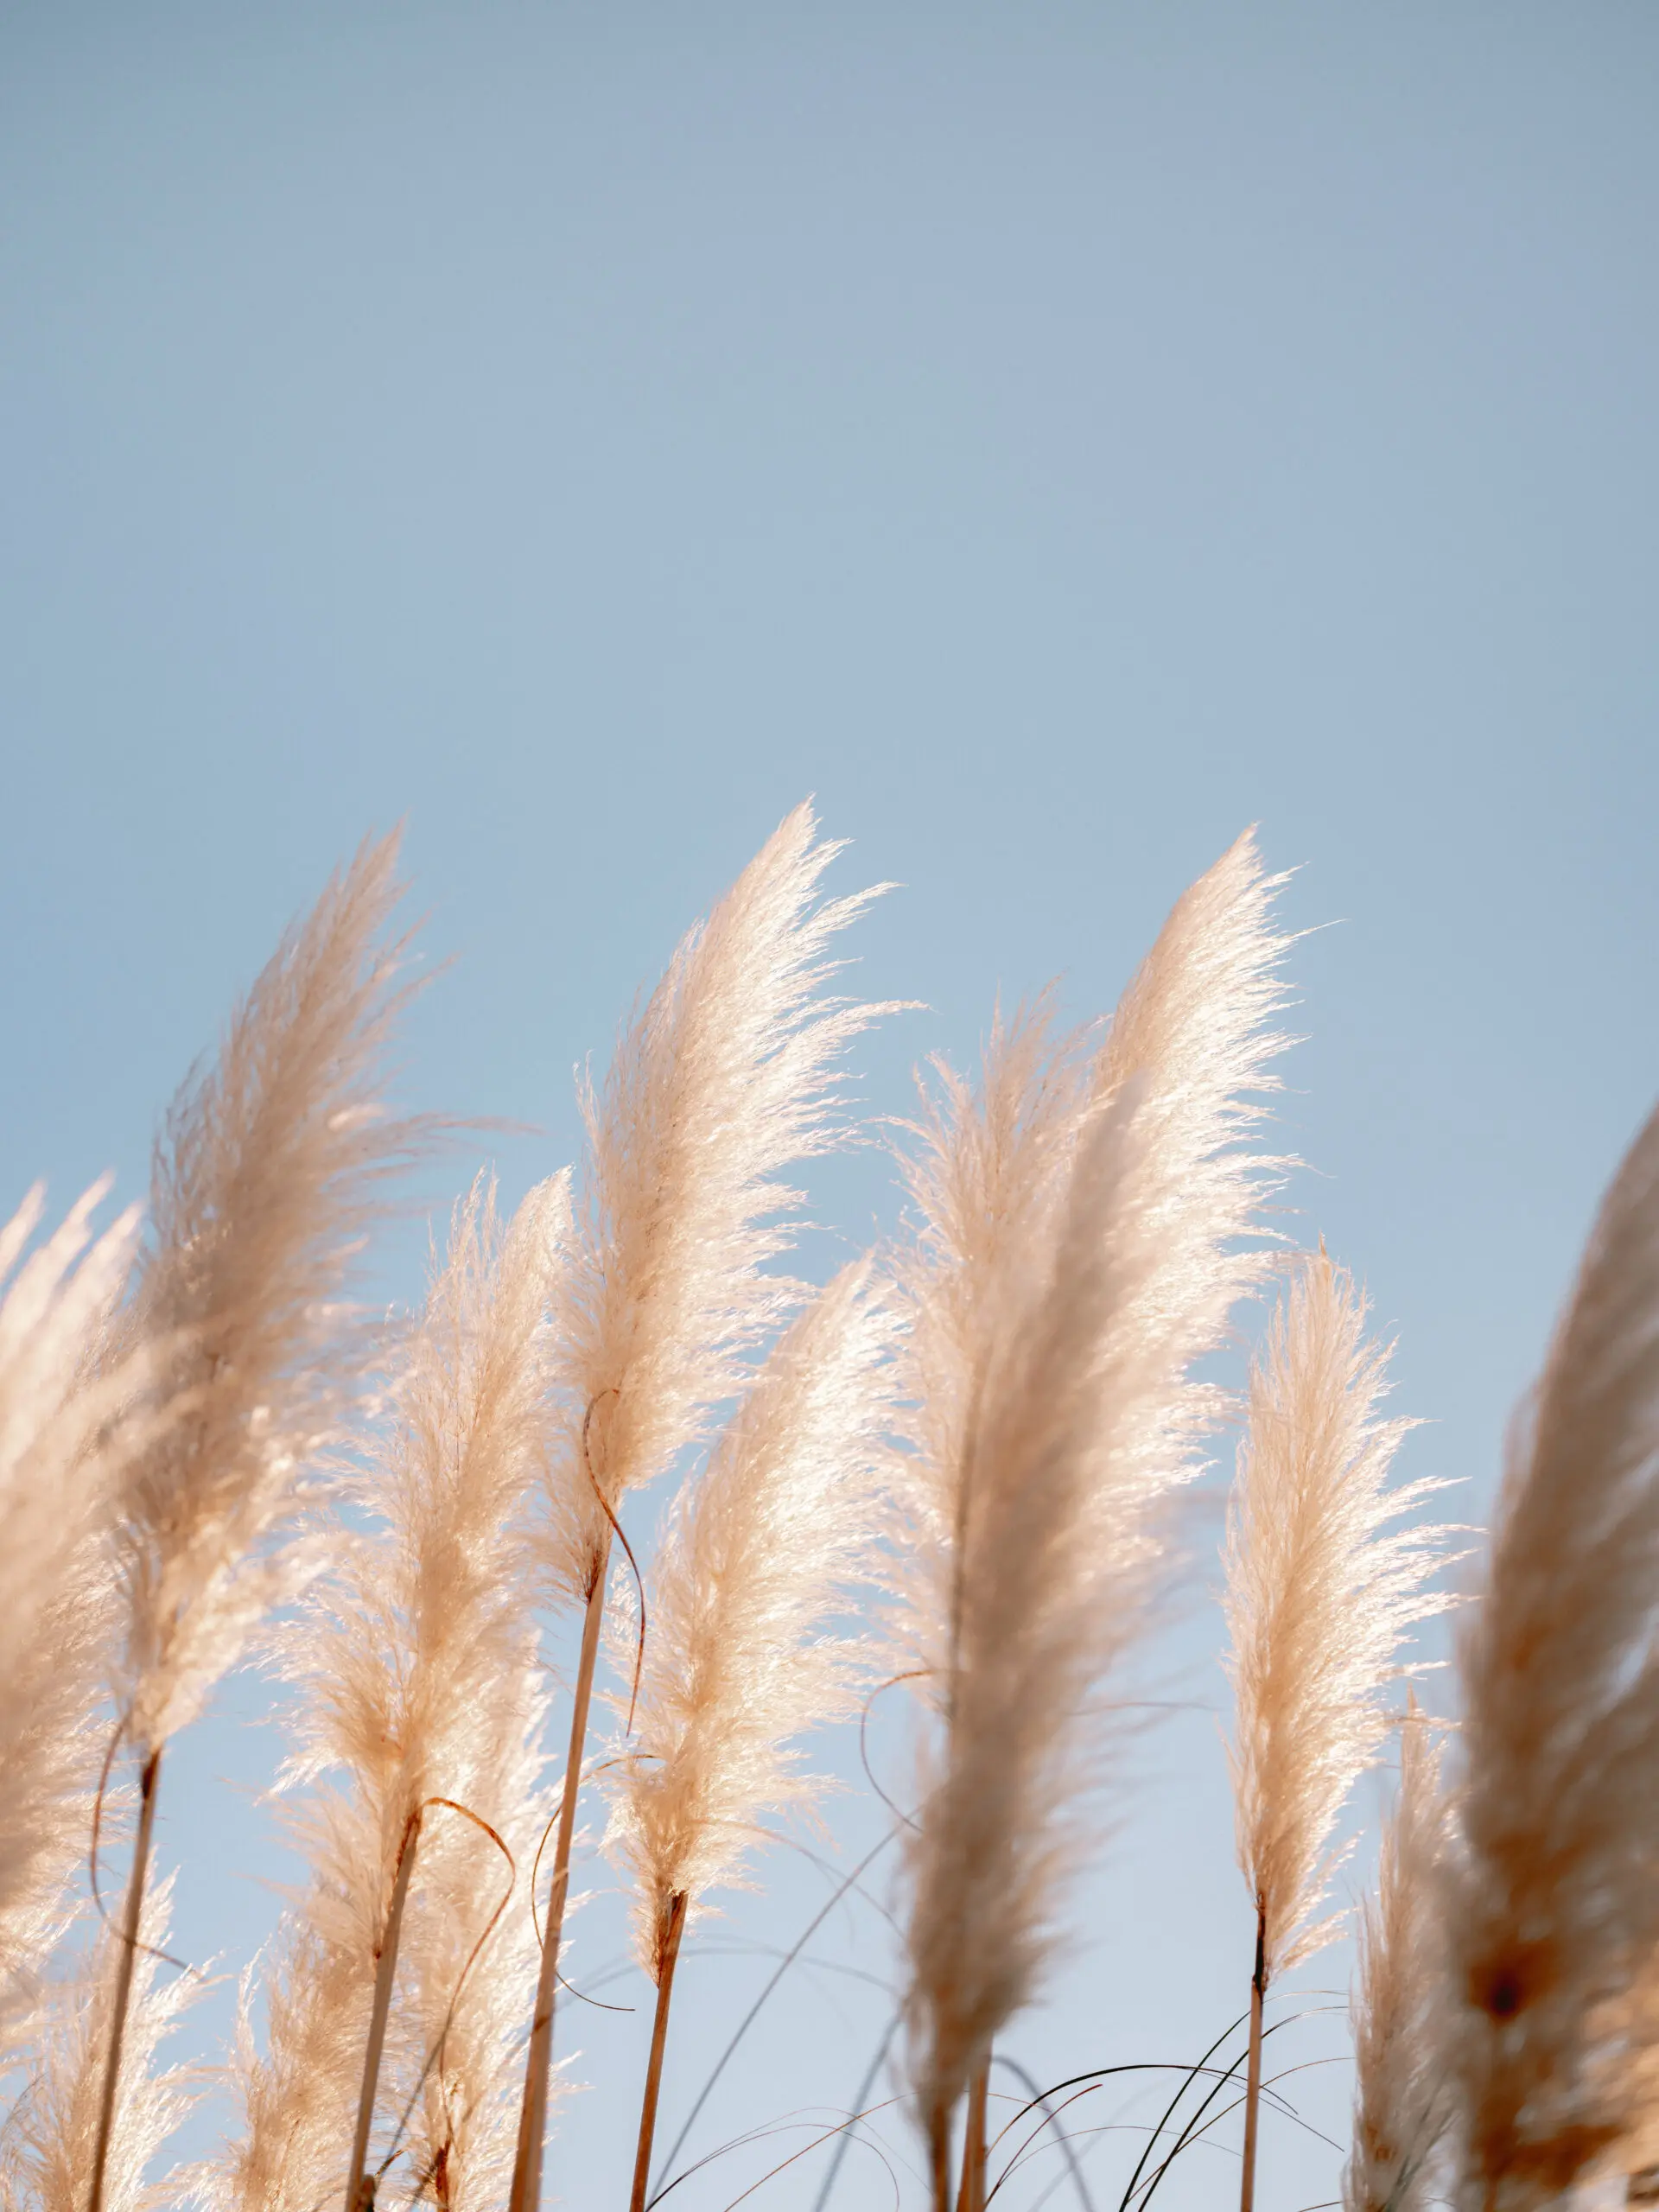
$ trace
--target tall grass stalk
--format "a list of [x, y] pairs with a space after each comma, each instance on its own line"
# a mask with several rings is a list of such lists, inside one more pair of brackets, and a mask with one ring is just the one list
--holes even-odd
[[94, 2211], [101, 2204], [121, 2080], [124, 2043], [131, 1988], [140, 1941], [139, 1932], [147, 1887], [162, 1754], [159, 1746], [150, 1751], [141, 1771], [139, 1785], [139, 1816], [124, 1914], [118, 1930], [118, 1947], [109, 2034], [92, 2166], [89, 2202]]
[[383, 1931], [375, 1949], [375, 1975], [356, 2120], [345, 2194], [345, 2212], [365, 2212], [375, 2198], [372, 2183], [365, 2196], [365, 2171], [405, 1910], [419, 1844], [422, 1808], [416, 1808], [407, 1817]]
[[1194, 1446], [1217, 1412], [1217, 1394], [1189, 1380], [1190, 1365], [1220, 1341], [1231, 1306], [1260, 1275], [1262, 1261], [1240, 1247], [1274, 1168], [1238, 1147], [1259, 1117], [1243, 1094], [1268, 1088], [1281, 940], [1268, 926], [1273, 890], [1246, 836], [1179, 900], [1096, 1052], [1052, 1038], [1045, 1007], [993, 1033], [978, 1096], [946, 1070], [940, 1103], [925, 1103], [906, 1179], [919, 1221], [914, 1249], [901, 1262], [912, 1312], [908, 1392], [919, 1408], [904, 1500], [911, 1550], [898, 1636], [938, 1720], [919, 1750], [918, 1825], [909, 1841], [912, 2066], [939, 2212], [950, 2212], [950, 2124], [956, 2103], [1005, 2022], [1028, 2000], [1054, 1939], [1059, 1891], [1082, 1850], [1081, 1808], [1099, 1771], [1104, 1733], [1081, 1718], [1135, 1643], [1167, 1559], [1155, 1509], [1194, 1465]]
[[826, 996], [831, 939], [867, 907], [874, 892], [820, 903], [818, 880], [840, 846], [816, 842], [816, 817], [804, 804], [790, 815], [705, 920], [681, 943], [659, 986], [622, 1036], [601, 1095], [582, 1087], [588, 1148], [583, 1200], [563, 1310], [562, 1423], [550, 1481], [544, 1557], [555, 1589], [586, 1610], [561, 1821], [525, 2072], [510, 2212], [533, 2212], [538, 2204], [559, 1954], [589, 1706], [619, 1510], [627, 1493], [656, 1478], [705, 1433], [712, 1408], [747, 1389], [749, 1356], [799, 1300], [800, 1287], [766, 1269], [792, 1243], [788, 1217], [801, 1201], [779, 1175], [842, 1141], [834, 1107], [839, 1054], [884, 1009]]
[[645, 2212], [649, 2193], [650, 2173], [672, 1993], [689, 1901], [683, 1891], [671, 1897], [655, 1965], [656, 1999], [646, 2075], [643, 2091], [630, 2199], [630, 2212]]
[[1602, 1204], [1538, 1382], [1511, 1436], [1481, 1598], [1459, 1638], [1464, 1707], [1453, 1794], [1461, 1844], [1446, 1861], [1444, 1919], [1450, 1988], [1446, 2058], [1456, 2090], [1459, 2212], [1532, 2212], [1630, 2159], [1649, 2127], [1659, 2018], [1641, 1999], [1659, 1950], [1659, 1889], [1652, 1872], [1652, 1808], [1659, 1779], [1659, 1112], [1637, 1135]]
[[[386, 1120], [374, 1098], [392, 1023], [407, 992], [392, 987], [404, 946], [380, 942], [399, 887], [396, 836], [365, 847], [283, 943], [232, 1018], [216, 1063], [187, 1084], [171, 1108], [152, 1176], [152, 1240], [115, 1348], [148, 1344], [162, 1397], [188, 1392], [193, 1408], [125, 1469], [116, 1548], [127, 1618], [115, 1685], [123, 1727], [144, 1777], [144, 1804], [152, 1815], [161, 1750], [198, 1712], [219, 1676], [239, 1659], [261, 1618], [302, 1587], [317, 1560], [303, 1546], [280, 1543], [302, 1504], [302, 1479], [339, 1425], [372, 1341], [340, 1302], [386, 1178], [408, 1162], [423, 1128]], [[106, 2102], [113, 2100], [129, 1990], [118, 1984], [111, 2022]], [[100, 2212], [104, 2161], [95, 2166], [88, 2212]]]
[[1365, 1302], [1347, 1275], [1321, 1253], [1298, 1260], [1251, 1375], [1249, 1420], [1230, 1512], [1225, 1599], [1236, 1717], [1232, 1756], [1237, 1854], [1255, 1913], [1241, 2212], [1251, 2212], [1255, 2192], [1263, 2007], [1272, 1981], [1335, 1937], [1343, 1916], [1319, 1916], [1340, 1858], [1331, 1854], [1334, 1826], [1356, 1780], [1378, 1758], [1390, 1724], [1384, 1700], [1407, 1631], [1450, 1602], [1422, 1586], [1444, 1558], [1444, 1529], [1395, 1524], [1441, 1484], [1421, 1481], [1387, 1488], [1390, 1463], [1410, 1422], [1378, 1418], [1389, 1350], [1364, 1341]]
[[975, 2068], [969, 2078], [965, 2113], [961, 2183], [957, 2197], [957, 2212], [984, 2212], [986, 2187], [988, 2096], [990, 2063], [988, 2058]]

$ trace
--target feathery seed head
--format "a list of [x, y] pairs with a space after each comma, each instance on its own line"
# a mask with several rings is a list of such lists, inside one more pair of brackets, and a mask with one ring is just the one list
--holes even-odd
[[130, 1614], [117, 1690], [137, 1746], [155, 1747], [189, 1720], [270, 1607], [293, 1594], [316, 1563], [302, 1548], [271, 1551], [270, 1542], [294, 1516], [303, 1473], [337, 1427], [367, 1344], [340, 1301], [387, 1179], [407, 1163], [432, 1124], [387, 1120], [372, 1100], [394, 1019], [409, 994], [392, 986], [404, 946], [378, 942], [397, 895], [396, 835], [365, 847], [283, 943], [232, 1020], [216, 1063], [184, 1089], [170, 1109], [153, 1168], [151, 1245], [143, 1262], [125, 1339], [176, 1347], [160, 1361], [164, 1392], [189, 1391], [194, 1410], [128, 1470], [118, 1553]]
[[1379, 1419], [1389, 1348], [1364, 1342], [1365, 1301], [1347, 1274], [1321, 1253], [1298, 1260], [1251, 1376], [1249, 1422], [1230, 1513], [1226, 1606], [1236, 1717], [1231, 1756], [1239, 1863], [1264, 1925], [1264, 1962], [1269, 1980], [1334, 1938], [1342, 1918], [1315, 1919], [1338, 1863], [1328, 1855], [1333, 1827], [1355, 1781], [1376, 1758], [1390, 1725], [1383, 1692], [1399, 1673], [1399, 1646], [1411, 1626], [1445, 1610], [1451, 1600], [1422, 1586], [1444, 1560], [1444, 1529], [1394, 1525], [1444, 1484], [1422, 1480], [1388, 1490], [1388, 1471], [1409, 1421]]
[[943, 1107], [925, 1109], [921, 1152], [906, 1173], [922, 1224], [901, 1274], [913, 1308], [906, 1394], [915, 1400], [916, 1455], [900, 1485], [914, 1563], [898, 1631], [943, 1726], [919, 1753], [920, 1812], [909, 1847], [912, 2069], [925, 2126], [937, 2139], [972, 2067], [1033, 1989], [1054, 1934], [1063, 1883], [1081, 1852], [1080, 1801], [1099, 1774], [1103, 1731], [1087, 1717], [1093, 1694], [1132, 1649], [1167, 1560], [1155, 1510], [1193, 1467], [1193, 1446], [1217, 1412], [1216, 1395], [1189, 1380], [1189, 1367], [1220, 1341], [1232, 1304], [1260, 1274], [1260, 1260], [1238, 1249], [1276, 1166], [1236, 1149], [1257, 1116], [1242, 1094], [1268, 1087], [1265, 1062], [1281, 1043], [1261, 1027], [1281, 996], [1274, 974], [1285, 944], [1267, 925], [1272, 889], [1246, 836], [1182, 898], [1121, 1005], [1105, 1041], [1085, 1062], [1081, 1039], [1052, 1040], [1046, 1004], [994, 1033], [979, 1097], [947, 1074]]
[[1659, 1775], [1659, 1112], [1637, 1136], [1605, 1199], [1526, 1418], [1511, 1440], [1482, 1599], [1459, 1639], [1465, 1703], [1456, 1801], [1464, 1847], [1447, 1869], [1445, 1918], [1455, 1979], [1448, 2051], [1459, 2096], [1460, 2212], [1533, 2212], [1635, 2146], [1644, 2126], [1659, 2018], [1639, 1997], [1659, 1949], [1659, 1889], [1652, 1877], [1651, 1806]]
[[[760, 1815], [811, 1804], [823, 1786], [800, 1770], [798, 1739], [812, 1728], [847, 1716], [868, 1670], [861, 1645], [830, 1630], [868, 1573], [893, 1398], [893, 1312], [866, 1262], [844, 1269], [793, 1324], [772, 1352], [702, 1472], [676, 1498], [651, 1577], [647, 1639], [632, 1741], [607, 1776], [613, 1808], [607, 1846], [631, 1871], [637, 1886], [637, 1949], [654, 1978], [671, 1899], [684, 1894], [695, 1916], [709, 1888], [736, 1883], [743, 1858], [764, 1836]], [[632, 1624], [623, 1612], [613, 1630], [619, 1666], [632, 1667]]]
[[1446, 2008], [1443, 1945], [1438, 1917], [1440, 1866], [1448, 1846], [1446, 1808], [1440, 1789], [1440, 1752], [1413, 1698], [1401, 1726], [1401, 1775], [1395, 1811], [1382, 1842], [1376, 1895], [1364, 1904], [1353, 2015], [1357, 2081], [1353, 2148], [1344, 2177], [1343, 2212], [1424, 2212], [1441, 2197], [1440, 2154], [1452, 2104], [1440, 2045]]
[[749, 1377], [747, 1357], [800, 1298], [800, 1287], [766, 1269], [793, 1241], [783, 1217], [800, 1204], [780, 1174], [842, 1141], [833, 1108], [838, 1055], [889, 1006], [863, 1005], [822, 995], [837, 965], [826, 957], [830, 942], [883, 888], [817, 904], [819, 877], [842, 846], [814, 842], [816, 819], [805, 804], [792, 811], [705, 920], [679, 946], [660, 985], [621, 1039], [603, 1092], [583, 1091], [589, 1154], [573, 1262], [563, 1303], [564, 1407], [550, 1484], [549, 1566], [561, 1588], [585, 1599], [607, 1553], [611, 1513], [624, 1493], [664, 1472], [681, 1449], [701, 1436], [711, 1407], [740, 1393]]

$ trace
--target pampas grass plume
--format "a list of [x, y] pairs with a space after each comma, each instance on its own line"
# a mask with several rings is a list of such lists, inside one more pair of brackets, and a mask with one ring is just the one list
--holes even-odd
[[1449, 1866], [1445, 1916], [1454, 1999], [1446, 2050], [1459, 2093], [1459, 2212], [1524, 2212], [1556, 2202], [1584, 2177], [1625, 2161], [1649, 2118], [1643, 2089], [1659, 2016], [1635, 2000], [1659, 1953], [1659, 1888], [1653, 1873], [1653, 1802], [1659, 1782], [1659, 1112], [1638, 1135], [1605, 1198], [1537, 1387], [1511, 1439], [1483, 1594], [1459, 1641], [1465, 1710], [1456, 1797], [1463, 1847]]
[[[111, 2015], [124, 1942], [123, 1932], [111, 1925], [104, 1929], [79, 1974], [55, 1983], [42, 2002], [40, 2053], [27, 2088], [10, 2115], [0, 2151], [0, 2202], [8, 2212], [86, 2212], [98, 2133]], [[188, 2115], [201, 2084], [201, 2070], [180, 2065], [157, 2068], [160, 2049], [204, 1986], [199, 1977], [183, 1975], [160, 1955], [168, 1935], [175, 1878], [171, 1876], [147, 1892], [138, 1936], [143, 1946], [134, 1971], [118, 2088], [122, 2122], [103, 2177], [103, 2199], [111, 2212], [153, 2212], [178, 2200], [170, 2181], [146, 2181], [147, 2170]]]
[[791, 1243], [785, 1216], [800, 1203], [780, 1173], [842, 1141], [832, 1109], [836, 1057], [887, 1007], [823, 997], [830, 943], [887, 887], [817, 904], [818, 880], [842, 844], [817, 842], [814, 812], [804, 804], [789, 816], [703, 922], [683, 941], [652, 999], [622, 1036], [603, 1092], [583, 1088], [588, 1173], [564, 1301], [564, 1421], [550, 1489], [550, 1564], [561, 1587], [585, 1601], [608, 1554], [612, 1514], [626, 1491], [653, 1478], [702, 1433], [709, 1408], [740, 1393], [749, 1376], [745, 1358], [799, 1298], [798, 1287], [767, 1268]]
[[1389, 1489], [1389, 1468], [1411, 1421], [1379, 1419], [1389, 1350], [1364, 1341], [1365, 1302], [1348, 1275], [1321, 1253], [1298, 1260], [1251, 1376], [1248, 1423], [1230, 1511], [1225, 1604], [1236, 1722], [1231, 1753], [1239, 1863], [1262, 1922], [1263, 1980], [1272, 1980], [1334, 1938], [1343, 1916], [1319, 1916], [1335, 1868], [1329, 1851], [1335, 1822], [1355, 1783], [1378, 1756], [1391, 1725], [1383, 1693], [1398, 1676], [1399, 1646], [1412, 1626], [1445, 1610], [1450, 1599], [1423, 1586], [1443, 1559], [1446, 1531], [1437, 1526], [1394, 1526], [1444, 1484], [1424, 1479]]
[[283, 943], [232, 1018], [216, 1063], [180, 1092], [156, 1154], [151, 1197], [152, 1236], [128, 1323], [128, 1336], [177, 1347], [162, 1363], [164, 1389], [190, 1391], [195, 1408], [127, 1471], [118, 1551], [130, 1615], [117, 1692], [135, 1749], [145, 1756], [189, 1721], [272, 1605], [293, 1593], [310, 1562], [270, 1545], [295, 1512], [303, 1472], [336, 1427], [367, 1346], [340, 1301], [386, 1179], [409, 1160], [423, 1127], [387, 1119], [373, 1099], [391, 1028], [407, 992], [392, 986], [404, 946], [378, 941], [397, 895], [396, 836], [365, 846]]
[[114, 1586], [100, 1548], [111, 1484], [146, 1433], [128, 1409], [149, 1370], [143, 1356], [100, 1377], [94, 1373], [103, 1338], [130, 1268], [139, 1221], [131, 1208], [94, 1240], [91, 1217], [106, 1185], [87, 1191], [50, 1236], [23, 1257], [44, 1208], [37, 1188], [0, 1232], [0, 2062], [27, 2037], [40, 1965], [64, 1924], [64, 1887], [86, 1844], [91, 1785], [99, 1756], [92, 1723], [114, 1625]]
[[1354, 2142], [1343, 2181], [1343, 2212], [1422, 2212], [1440, 2200], [1439, 2158], [1452, 2107], [1440, 2048], [1446, 1997], [1443, 1946], [1438, 1915], [1440, 1869], [1447, 1845], [1447, 1815], [1440, 1784], [1440, 1751], [1414, 1698], [1400, 1729], [1401, 1770], [1395, 1808], [1382, 1840], [1375, 1895], [1364, 1900], [1352, 2015], [1356, 2068]]
[[[632, 1736], [607, 1777], [613, 1807], [606, 1845], [634, 1878], [636, 1952], [654, 1981], [660, 1974], [663, 1936], [673, 1897], [685, 1897], [695, 1921], [710, 1889], [735, 1880], [742, 1860], [761, 1836], [760, 1815], [812, 1803], [822, 1787], [800, 1770], [800, 1737], [851, 1712], [868, 1662], [860, 1643], [828, 1632], [868, 1574], [893, 1389], [893, 1315], [863, 1262], [846, 1268], [781, 1338], [703, 1471], [677, 1497], [650, 1577], [650, 1631]], [[632, 1624], [620, 1616], [613, 1637], [620, 1666], [632, 1663]]]
[[925, 1618], [912, 1605], [899, 1631], [942, 1716], [942, 1741], [922, 1753], [920, 1814], [909, 1846], [912, 2065], [940, 2199], [948, 2113], [1001, 2026], [1030, 1998], [1056, 1934], [1062, 1884], [1085, 1845], [1078, 1811], [1098, 1769], [1101, 1731], [1081, 1719], [1096, 1687], [1122, 1662], [1142, 1629], [1162, 1560], [1149, 1510], [1185, 1474], [1217, 1402], [1186, 1371], [1220, 1339], [1230, 1306], [1262, 1264], [1234, 1244], [1261, 1201], [1268, 1165], [1236, 1148], [1256, 1116], [1240, 1094], [1263, 1087], [1282, 942], [1268, 925], [1272, 890], [1247, 836], [1179, 901], [1090, 1065], [1046, 1046], [1046, 1011], [993, 1035], [980, 1101], [951, 1078], [909, 1179], [923, 1224], [906, 1281], [913, 1303], [920, 1465], [906, 1486]]

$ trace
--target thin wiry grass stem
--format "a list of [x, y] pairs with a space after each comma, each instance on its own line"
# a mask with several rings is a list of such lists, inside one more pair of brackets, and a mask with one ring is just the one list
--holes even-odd
[[575, 1824], [590, 1705], [607, 1592], [609, 1544], [607, 1534], [588, 1598], [582, 1647], [574, 1695], [571, 1726], [546, 1927], [543, 1935], [535, 2011], [528, 2052], [509, 2212], [537, 2212], [539, 2200], [552, 2051], [552, 2034], [563, 1923], [568, 1895]]
[[158, 1745], [146, 1759], [141, 1776], [140, 1814], [121, 1934], [121, 1955], [118, 1962], [89, 2199], [89, 2212], [101, 2212], [107, 2162], [113, 2129], [123, 2048], [147, 1880], [162, 1755]]
[[672, 1896], [661, 1948], [653, 2030], [642, 2104], [629, 2212], [645, 2212], [672, 1988], [688, 1905], [687, 1893], [681, 1891]]
[[1262, 2016], [1266, 1983], [1266, 1905], [1259, 1904], [1255, 1966], [1252, 1978], [1249, 2054], [1245, 2107], [1245, 2130], [1242, 2166], [1240, 2212], [1253, 2212], [1262, 2074]]
[[957, 2212], [985, 2212], [986, 2142], [989, 2064], [988, 2056], [970, 2076], [966, 2110], [961, 2180], [957, 2200]]
[[374, 2183], [365, 2174], [369, 2143], [407, 1897], [418, 1847], [422, 1808], [417, 1807], [408, 1817], [402, 1838], [385, 1929], [376, 1952], [377, 1969], [350, 2168], [345, 2198], [345, 2212], [363, 2212], [373, 2203]]

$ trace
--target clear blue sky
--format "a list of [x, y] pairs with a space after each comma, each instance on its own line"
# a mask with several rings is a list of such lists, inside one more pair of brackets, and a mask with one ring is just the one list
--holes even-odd
[[[855, 847], [841, 879], [904, 883], [862, 932], [865, 988], [929, 1002], [866, 1056], [871, 1109], [896, 1110], [924, 1051], [971, 1055], [993, 1001], [1059, 975], [1077, 1012], [1109, 1006], [1177, 892], [1249, 820], [1293, 885], [1301, 997], [1286, 1139], [1306, 1156], [1296, 1227], [1352, 1262], [1399, 1339], [1397, 1405], [1427, 1418], [1408, 1465], [1471, 1478], [1477, 1513], [1594, 1198], [1659, 1085], [1655, 1008], [1659, 15], [1643, 4], [998, 5], [143, 5], [24, 0], [0, 16], [0, 1035], [3, 1179], [11, 1197], [44, 1173], [60, 1205], [106, 1165], [136, 1192], [159, 1109], [290, 915], [367, 828], [402, 818], [432, 956], [453, 959], [411, 1024], [403, 1094], [415, 1104], [538, 1126], [494, 1145], [512, 1193], [572, 1152], [571, 1063], [608, 1039], [678, 933], [805, 791]], [[1083, 1896], [1080, 1947], [1018, 2047], [1036, 2069], [1194, 2053], [1233, 2010], [1249, 1965], [1213, 1719], [1191, 1713], [1152, 1739], [1116, 1849]], [[270, 1764], [245, 1685], [182, 1754], [163, 1849], [183, 1865], [181, 1942], [239, 1965], [274, 1907], [225, 1867], [280, 1864], [245, 1783]], [[839, 1975], [787, 2001], [717, 2114], [723, 2128], [850, 2096], [883, 1999]], [[640, 2023], [593, 2014], [559, 2176], [576, 2204], [616, 2202]], [[676, 2099], [760, 1966], [712, 1957], [690, 1975]], [[1271, 2212], [1331, 2196], [1334, 2154], [1284, 2129], [1267, 2150]], [[828, 1177], [823, 1203], [849, 1236], [893, 1214], [874, 1155]], [[783, 1868], [779, 1897], [735, 1903], [728, 1936], [775, 1942], [815, 1895], [810, 1870]], [[1196, 1616], [1166, 1655], [1191, 1698], [1214, 1700], [1212, 1618]], [[1312, 2117], [1340, 2133], [1341, 2068], [1305, 2076]], [[1219, 2153], [1170, 2205], [1212, 2203], [1232, 2172]], [[615, 1932], [595, 1908], [577, 1964], [598, 1973]], [[385, 1255], [391, 1290], [416, 1287], [414, 1231]], [[871, 2162], [836, 2204], [887, 2201]], [[798, 2174], [757, 2202], [810, 2204]], [[836, 1955], [883, 1964], [875, 1932]]]

